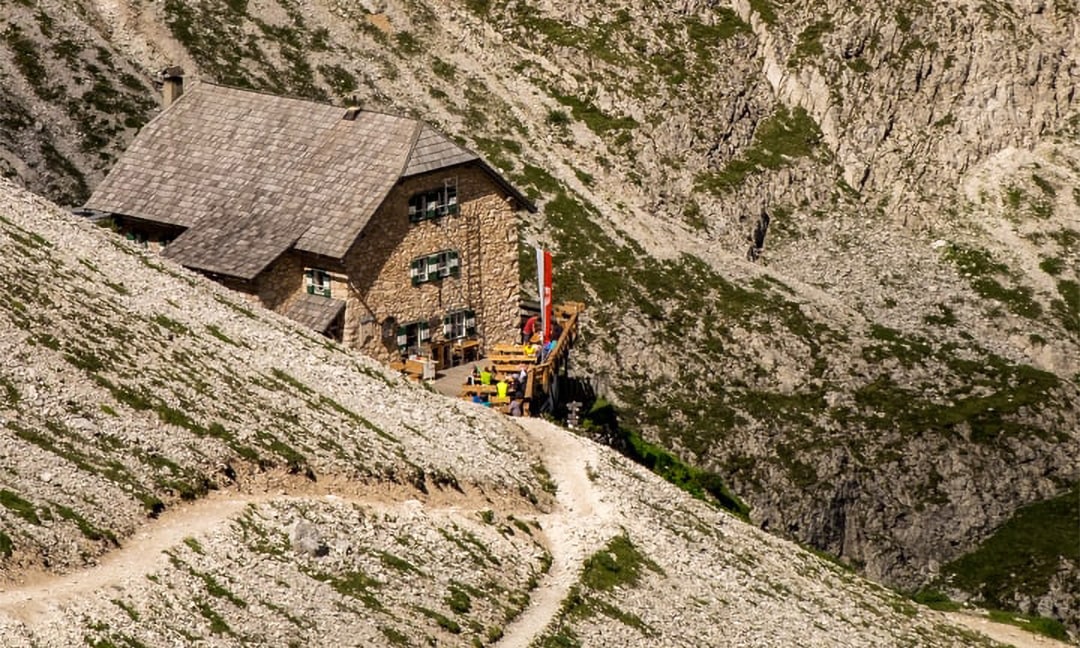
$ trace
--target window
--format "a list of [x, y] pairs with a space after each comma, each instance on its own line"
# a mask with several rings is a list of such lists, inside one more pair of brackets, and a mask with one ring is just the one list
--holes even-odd
[[446, 181], [443, 187], [415, 194], [409, 199], [408, 212], [410, 222], [415, 223], [448, 215], [458, 214], [458, 209], [456, 179]]
[[455, 340], [470, 337], [476, 335], [476, 320], [474, 311], [466, 309], [452, 311], [443, 318], [443, 333], [445, 338], [449, 340]]
[[416, 321], [399, 326], [397, 332], [397, 343], [400, 353], [405, 356], [412, 355], [420, 355], [421, 351], [420, 346], [430, 340], [430, 331], [428, 322], [424, 321]]
[[445, 250], [434, 254], [414, 259], [410, 265], [410, 276], [413, 286], [447, 277], [458, 277], [460, 273], [460, 259], [457, 250]]
[[330, 276], [328, 272], [320, 269], [308, 268], [305, 272], [305, 284], [307, 293], [327, 297], [331, 297], [331, 291]]

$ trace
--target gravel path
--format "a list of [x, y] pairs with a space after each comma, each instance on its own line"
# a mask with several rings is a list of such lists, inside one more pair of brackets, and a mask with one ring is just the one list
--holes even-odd
[[540, 446], [545, 466], [556, 486], [557, 511], [540, 519], [548, 542], [552, 560], [551, 568], [532, 594], [530, 604], [514, 622], [507, 627], [498, 648], [526, 648], [540, 635], [556, 616], [570, 588], [576, 583], [583, 561], [590, 555], [602, 547], [606, 538], [602, 531], [614, 518], [612, 509], [602, 501], [588, 476], [588, 466], [599, 462], [596, 446], [541, 419], [523, 418], [516, 419], [532, 440]]
[[241, 511], [246, 504], [256, 498], [232, 497], [221, 494], [207, 497], [189, 506], [169, 511], [147, 525], [120, 548], [104, 557], [96, 566], [70, 574], [58, 575], [39, 573], [26, 575], [14, 588], [0, 593], [0, 613], [10, 614], [30, 626], [39, 623], [49, 610], [58, 610], [65, 603], [108, 588], [131, 578], [140, 578], [154, 570], [158, 563], [164, 560], [162, 552], [181, 543], [185, 537], [195, 537], [210, 531]]
[[1068, 648], [1073, 645], [1050, 638], [1034, 634], [1018, 627], [993, 621], [983, 616], [975, 614], [962, 612], [951, 612], [944, 615], [951, 623], [969, 628], [985, 635], [996, 641], [1018, 648]]

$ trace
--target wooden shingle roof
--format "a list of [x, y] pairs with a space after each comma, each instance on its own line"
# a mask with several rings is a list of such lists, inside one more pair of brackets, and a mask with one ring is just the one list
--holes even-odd
[[305, 293], [300, 295], [285, 312], [285, 316], [321, 334], [326, 334], [336, 318], [345, 310], [346, 305], [344, 301]]
[[[85, 205], [91, 209], [189, 228], [170, 245], [168, 255], [185, 266], [242, 278], [251, 278], [289, 248], [341, 259], [401, 177], [477, 161], [506, 189], [507, 183], [476, 156], [427, 125], [413, 119], [368, 111], [355, 111], [355, 119], [345, 119], [346, 108], [215, 85], [203, 81], [146, 126]], [[509, 191], [528, 207], [530, 203], [510, 186]]]

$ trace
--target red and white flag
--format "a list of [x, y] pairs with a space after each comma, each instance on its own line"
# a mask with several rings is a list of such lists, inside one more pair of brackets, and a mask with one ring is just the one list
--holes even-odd
[[540, 307], [542, 322], [542, 344], [546, 344], [551, 338], [553, 318], [552, 287], [552, 256], [550, 251], [537, 247], [536, 252], [540, 301]]

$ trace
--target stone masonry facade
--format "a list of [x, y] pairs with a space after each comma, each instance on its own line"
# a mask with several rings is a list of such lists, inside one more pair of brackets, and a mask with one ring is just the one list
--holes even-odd
[[[399, 357], [397, 341], [384, 333], [396, 332], [398, 324], [428, 321], [433, 342], [443, 338], [442, 318], [450, 312], [467, 309], [476, 314], [476, 336], [484, 349], [495, 343], [512, 342], [517, 334], [519, 303], [518, 236], [514, 201], [481, 169], [470, 164], [405, 179], [389, 195], [344, 260], [345, 275], [353, 282], [348, 292], [344, 342], [384, 361]], [[459, 213], [412, 224], [408, 217], [408, 201], [414, 194], [445, 186], [446, 180], [456, 184]], [[443, 278], [413, 286], [410, 276], [412, 260], [449, 250], [459, 253], [460, 276]], [[367, 319], [376, 323], [372, 335], [360, 324]]]
[[[426, 322], [432, 343], [444, 341], [443, 318], [452, 312], [469, 311], [475, 316], [475, 337], [484, 351], [494, 344], [516, 342], [519, 323], [518, 204], [487, 172], [473, 163], [402, 179], [391, 192], [342, 260], [289, 250], [250, 282], [215, 275], [219, 282], [271, 310], [284, 313], [297, 298], [308, 291], [304, 273], [315, 268], [329, 274], [330, 298], [346, 302], [342, 343], [385, 362], [401, 358], [397, 335], [402, 325]], [[409, 200], [414, 195], [447, 186], [447, 182], [456, 186], [458, 213], [413, 223], [408, 216]], [[455, 251], [461, 268], [457, 274], [414, 285], [409, 271], [414, 260], [445, 251]], [[155, 249], [160, 249], [164, 233], [142, 223], [124, 223], [121, 230], [136, 231]]]
[[[330, 275], [330, 298], [346, 301], [343, 343], [385, 362], [401, 357], [396, 337], [401, 325], [426, 321], [433, 343], [444, 340], [442, 318], [451, 312], [467, 310], [475, 314], [476, 336], [483, 349], [495, 344], [517, 341], [519, 318], [518, 235], [514, 201], [484, 170], [473, 165], [464, 165], [402, 180], [385, 200], [349, 252], [340, 260], [289, 250], [251, 282], [224, 281], [225, 285], [248, 295], [270, 309], [283, 313], [306, 289], [305, 270], [321, 269]], [[456, 183], [458, 213], [412, 224], [408, 216], [408, 201], [413, 195], [445, 186], [446, 182]], [[414, 285], [409, 274], [412, 260], [448, 250], [458, 253], [460, 274]]]

